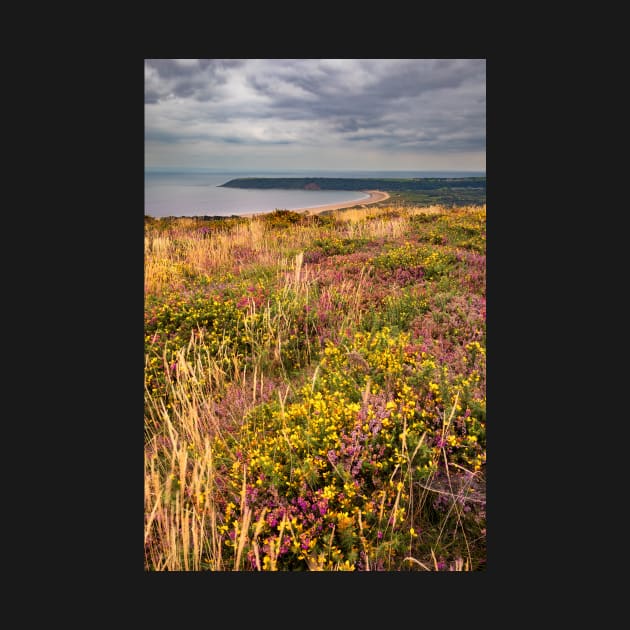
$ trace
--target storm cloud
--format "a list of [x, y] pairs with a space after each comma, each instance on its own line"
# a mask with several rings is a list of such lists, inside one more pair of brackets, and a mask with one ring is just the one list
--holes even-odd
[[485, 170], [486, 132], [486, 64], [484, 59], [381, 59], [244, 59], [146, 59], [145, 64], [145, 167], [246, 168], [358, 168], [426, 170]]

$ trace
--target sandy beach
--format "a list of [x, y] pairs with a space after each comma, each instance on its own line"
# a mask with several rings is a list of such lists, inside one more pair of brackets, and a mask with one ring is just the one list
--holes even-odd
[[[369, 198], [352, 201], [348, 201], [335, 204], [330, 204], [321, 206], [304, 208], [292, 209], [292, 211], [313, 214], [318, 214], [326, 211], [373, 204], [386, 200], [391, 196], [388, 193], [376, 190], [362, 190], [362, 192], [369, 194]], [[257, 215], [260, 213], [251, 214], [242, 215], [240, 216], [252, 217]]]
[[376, 190], [365, 190], [361, 191], [370, 195], [368, 199], [344, 202], [309, 208], [297, 209], [294, 211], [301, 212], [307, 212], [317, 214], [326, 211], [347, 208], [355, 206], [368, 205], [383, 201], [391, 197], [388, 193]]

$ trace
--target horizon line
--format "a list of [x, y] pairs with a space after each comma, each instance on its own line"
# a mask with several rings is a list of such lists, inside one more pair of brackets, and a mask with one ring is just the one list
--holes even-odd
[[461, 172], [486, 173], [486, 169], [440, 169], [436, 168], [428, 169], [408, 169], [404, 168], [392, 169], [358, 168], [353, 169], [339, 168], [321, 168], [317, 167], [311, 168], [231, 168], [205, 167], [170, 167], [145, 167], [144, 172], [157, 171], [170, 172], [179, 171], [194, 171], [209, 172], [211, 171], [224, 173], [233, 172], [285, 172], [289, 171], [294, 172], [308, 172], [315, 171], [338, 172]]

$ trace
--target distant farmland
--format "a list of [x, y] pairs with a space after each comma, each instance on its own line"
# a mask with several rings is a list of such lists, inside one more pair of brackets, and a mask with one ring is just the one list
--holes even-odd
[[381, 190], [389, 193], [393, 202], [403, 204], [425, 205], [437, 204], [463, 206], [462, 205], [486, 204], [486, 177], [448, 178], [414, 178], [410, 179], [392, 178], [337, 178], [317, 177], [295, 178], [237, 178], [224, 183], [222, 187], [250, 189], [324, 190]]

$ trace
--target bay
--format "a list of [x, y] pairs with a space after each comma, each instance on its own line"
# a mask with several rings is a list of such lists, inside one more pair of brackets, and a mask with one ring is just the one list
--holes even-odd
[[360, 202], [369, 196], [360, 191], [306, 190], [293, 190], [271, 189], [261, 190], [230, 188], [220, 188], [221, 184], [239, 177], [304, 177], [385, 178], [450, 177], [484, 176], [485, 172], [439, 171], [412, 171], [296, 170], [276, 171], [160, 170], [145, 170], [145, 188], [144, 213], [155, 218], [170, 216], [225, 216], [269, 212], [279, 209], [293, 210], [351, 201]]

